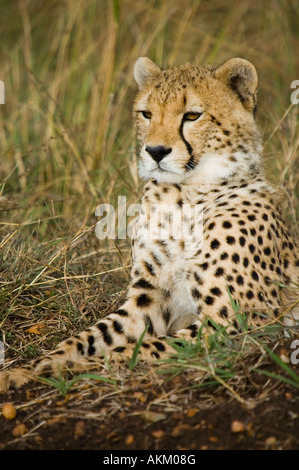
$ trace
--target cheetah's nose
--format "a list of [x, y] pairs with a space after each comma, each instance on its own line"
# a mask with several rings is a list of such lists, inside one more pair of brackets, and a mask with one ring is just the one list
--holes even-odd
[[167, 155], [172, 152], [172, 148], [165, 148], [164, 146], [160, 145], [158, 146], [153, 146], [155, 147], [149, 146], [147, 146], [145, 150], [149, 153], [154, 160], [158, 163]]

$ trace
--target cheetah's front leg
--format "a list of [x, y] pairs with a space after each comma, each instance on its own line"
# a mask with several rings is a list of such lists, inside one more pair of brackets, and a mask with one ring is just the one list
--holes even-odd
[[[77, 335], [62, 342], [55, 351], [48, 356], [34, 361], [30, 364], [21, 368], [0, 372], [0, 391], [6, 391], [9, 387], [20, 387], [34, 377], [46, 374], [57, 376], [59, 372], [68, 369], [75, 371], [87, 370], [97, 358], [105, 356], [109, 357], [114, 352], [122, 353], [137, 341], [147, 327], [147, 331], [144, 340], [166, 334], [169, 320], [169, 312], [165, 311], [165, 302], [162, 291], [143, 280], [136, 282], [129, 290], [128, 299], [119, 310], [111, 314], [93, 326]], [[161, 309], [163, 301], [164, 310]]]

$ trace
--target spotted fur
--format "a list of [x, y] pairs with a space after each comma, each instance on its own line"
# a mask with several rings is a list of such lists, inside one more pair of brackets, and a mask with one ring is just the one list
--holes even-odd
[[[163, 339], [167, 336], [190, 339], [195, 337], [200, 327], [215, 328], [215, 324], [225, 325], [232, 334], [238, 327], [230, 296], [247, 318], [248, 325], [260, 325], [280, 319], [283, 313], [288, 310], [286, 323], [292, 326], [299, 317], [298, 297], [299, 271], [298, 246], [281, 218], [277, 192], [265, 178], [261, 156], [261, 139], [255, 120], [257, 85], [257, 74], [253, 65], [242, 59], [232, 59], [219, 67], [184, 65], [164, 71], [147, 58], [140, 58], [135, 65], [134, 75], [139, 88], [134, 105], [134, 114], [140, 146], [139, 172], [145, 183], [140, 214], [136, 221], [132, 246], [132, 272], [127, 298], [122, 307], [83, 332], [61, 343], [51, 355], [33, 362], [22, 368], [0, 372], [0, 389], [4, 391], [11, 386], [20, 386], [32, 377], [47, 373], [56, 374], [59, 369], [83, 370], [94, 365], [100, 356], [128, 358], [142, 333], [146, 332], [140, 351], [141, 357], [146, 360], [159, 359], [173, 353], [171, 346]], [[188, 229], [180, 236], [176, 236], [181, 226]], [[160, 236], [165, 228], [169, 236]], [[148, 237], [148, 227], [153, 230]]]

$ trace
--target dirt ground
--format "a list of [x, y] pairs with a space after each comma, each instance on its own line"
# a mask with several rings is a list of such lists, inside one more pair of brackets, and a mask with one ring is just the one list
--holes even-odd
[[133, 380], [129, 377], [124, 379], [120, 387], [82, 382], [64, 397], [51, 387], [37, 383], [29, 385], [18, 391], [11, 391], [5, 398], [5, 402], [12, 402], [18, 412], [14, 420], [9, 421], [0, 416], [0, 450], [27, 450], [31, 449], [56, 450], [182, 450], [289, 450], [299, 449], [299, 400], [298, 391], [292, 387], [260, 375], [252, 374], [250, 381], [258, 385], [259, 392], [252, 396], [235, 397], [228, 391], [222, 387], [213, 386], [197, 390], [185, 386], [191, 377], [182, 375], [168, 381], [155, 376], [143, 378], [142, 374]]

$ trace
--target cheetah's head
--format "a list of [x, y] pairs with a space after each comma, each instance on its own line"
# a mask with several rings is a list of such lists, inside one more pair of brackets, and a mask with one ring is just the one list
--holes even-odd
[[260, 164], [261, 143], [254, 117], [255, 111], [258, 79], [255, 67], [249, 62], [243, 59], [235, 58], [229, 60], [219, 67], [201, 66], [186, 64], [166, 70], [162, 70], [148, 58], [142, 57], [137, 60], [134, 70], [134, 76], [139, 88], [135, 101], [134, 112], [137, 128], [137, 133], [141, 148], [140, 152], [139, 173], [143, 179], [155, 178], [159, 183], [204, 182], [212, 182], [218, 179], [228, 178], [235, 174], [255, 172]]

